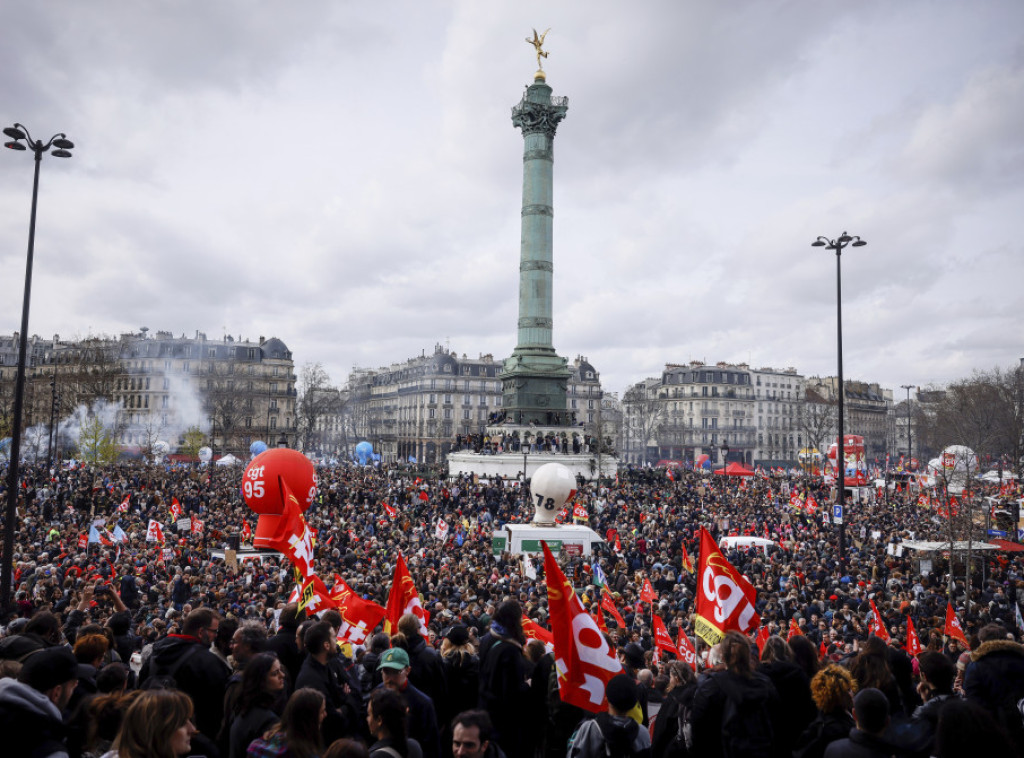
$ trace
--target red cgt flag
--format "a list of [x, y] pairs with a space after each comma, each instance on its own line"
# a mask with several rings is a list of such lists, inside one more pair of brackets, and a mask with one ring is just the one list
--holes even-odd
[[412, 613], [419, 619], [421, 636], [428, 640], [428, 634], [426, 626], [428, 618], [410, 574], [403, 556], [399, 553], [394, 572], [392, 585], [389, 592], [385, 616], [385, 629], [389, 634], [397, 631], [398, 622], [403, 614]]
[[911, 617], [907, 615], [907, 640], [905, 650], [911, 657], [915, 657], [922, 652], [922, 647]]
[[524, 615], [522, 619], [523, 630], [526, 637], [530, 639], [536, 639], [544, 643], [547, 652], [554, 652], [554, 645], [552, 633], [528, 617]]
[[340, 576], [335, 575], [335, 582], [330, 591], [330, 598], [334, 602], [342, 617], [342, 624], [337, 636], [337, 640], [357, 645], [363, 644], [368, 636], [384, 618], [386, 609], [378, 604], [361, 598], [348, 586]]
[[676, 647], [680, 658], [690, 665], [692, 669], [696, 672], [697, 668], [697, 658], [695, 650], [687, 635], [683, 631], [682, 627], [679, 627], [677, 634]]
[[383, 501], [382, 506], [387, 514], [389, 518], [394, 519], [397, 514], [397, 510], [385, 501]]
[[685, 542], [682, 542], [682, 567], [690, 574], [694, 574], [694, 565], [692, 559], [688, 553]]
[[584, 609], [546, 543], [542, 541], [551, 625], [560, 696], [563, 701], [595, 713], [607, 710], [605, 690], [608, 681], [623, 670], [621, 665], [591, 616]]
[[626, 625], [624, 620], [611, 597], [606, 592], [602, 591], [601, 600], [601, 608], [610, 614], [617, 624], [620, 629], [625, 629]]
[[770, 636], [770, 633], [768, 627], [761, 627], [759, 630], [755, 641], [759, 651], [759, 657], [763, 650], [765, 645]]
[[969, 643], [961, 625], [953, 609], [951, 603], [947, 603], [947, 607], [944, 630], [944, 634], [950, 637], [960, 640], [965, 647], [969, 647]]
[[787, 637], [787, 643], [791, 640], [796, 636], [801, 636], [804, 634], [794, 617], [790, 619], [789, 631]]
[[643, 601], [647, 603], [651, 603], [655, 602], [657, 598], [649, 579], [645, 577], [644, 580], [639, 597]]
[[887, 643], [890, 641], [890, 635], [880, 614], [875, 604], [874, 599], [870, 599], [870, 603], [872, 618], [872, 633], [879, 637]]
[[710, 645], [716, 644], [722, 640], [726, 632], [733, 630], [746, 634], [760, 624], [760, 617], [755, 608], [756, 590], [726, 559], [707, 530], [702, 527], [700, 531], [701, 546], [698, 579], [697, 612], [694, 623], [694, 629], [697, 635]]
[[663, 621], [660, 616], [654, 614], [653, 619], [654, 639], [656, 647], [672, 653], [678, 656], [678, 650], [671, 638]]
[[174, 519], [176, 520], [182, 517], [182, 508], [179, 502], [176, 497], [172, 497], [170, 507], [170, 511]]

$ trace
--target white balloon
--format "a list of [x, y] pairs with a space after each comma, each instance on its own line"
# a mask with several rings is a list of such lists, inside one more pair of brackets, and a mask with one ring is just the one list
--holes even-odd
[[531, 478], [530, 486], [532, 499], [535, 509], [534, 524], [553, 524], [555, 516], [569, 498], [575, 494], [577, 483], [572, 471], [564, 465], [559, 463], [547, 463], [537, 469]]
[[204, 463], [208, 463], [212, 458], [213, 453], [210, 447], [204, 446], [199, 449], [198, 454], [200, 461]]

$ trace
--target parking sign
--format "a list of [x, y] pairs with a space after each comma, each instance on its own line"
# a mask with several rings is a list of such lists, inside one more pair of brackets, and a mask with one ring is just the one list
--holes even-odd
[[835, 524], [839, 524], [843, 523], [843, 506], [840, 504], [834, 504], [833, 509], [833, 521]]

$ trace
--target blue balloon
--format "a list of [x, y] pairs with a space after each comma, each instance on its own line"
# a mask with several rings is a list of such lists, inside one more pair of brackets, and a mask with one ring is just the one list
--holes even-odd
[[251, 443], [250, 448], [250, 454], [254, 457], [266, 451], [268, 447], [266, 443], [260, 440], [258, 440]]
[[367, 441], [362, 441], [355, 446], [355, 454], [360, 464], [365, 465], [373, 454], [373, 447], [371, 443]]

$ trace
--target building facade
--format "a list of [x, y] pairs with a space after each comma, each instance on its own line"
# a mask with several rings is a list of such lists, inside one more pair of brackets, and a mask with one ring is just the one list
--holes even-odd
[[[352, 426], [354, 438], [368, 440], [385, 461], [412, 461], [431, 464], [441, 462], [461, 438], [485, 434], [487, 426], [500, 419], [503, 411], [502, 362], [495, 360], [492, 354], [482, 354], [473, 359], [436, 344], [432, 354], [423, 353], [417, 357], [376, 370], [354, 369], [343, 391], [347, 398], [343, 412], [345, 418], [328, 422], [340, 427]], [[567, 365], [570, 371], [566, 390], [565, 419], [589, 433], [598, 425], [607, 426], [601, 417], [603, 396], [598, 373], [584, 357], [579, 356]]]
[[801, 419], [805, 397], [804, 378], [793, 368], [783, 369], [762, 368], [751, 371], [756, 407], [756, 422], [757, 436], [753, 459], [755, 463], [765, 466], [796, 467], [799, 462], [799, 452], [804, 446], [805, 439], [801, 426]]
[[[870, 462], [878, 461], [883, 464], [885, 455], [891, 451], [894, 434], [893, 397], [892, 390], [883, 388], [878, 384], [846, 379], [844, 401], [844, 433], [862, 436], [864, 440], [866, 459]], [[806, 386], [829, 404], [834, 404], [838, 398], [838, 378], [831, 377], [811, 377], [806, 380]], [[834, 436], [826, 442], [827, 446], [836, 440]]]
[[626, 428], [624, 457], [630, 464], [666, 460], [694, 463], [706, 454], [713, 465], [735, 460], [752, 466], [756, 449], [755, 396], [752, 384], [752, 373], [746, 365], [734, 365], [722, 362], [710, 366], [695, 360], [687, 365], [667, 364], [659, 379], [648, 379], [630, 387], [624, 395], [623, 404]]
[[[201, 430], [217, 456], [228, 452], [247, 456], [250, 443], [261, 439], [272, 445], [295, 443], [295, 378], [292, 354], [279, 338], [261, 338], [256, 342], [228, 336], [216, 341], [197, 331], [193, 337], [174, 337], [169, 331], [150, 332], [145, 328], [136, 333], [76, 340], [44, 339], [34, 335], [29, 341], [23, 426], [27, 430], [52, 422], [66, 430], [82, 414], [101, 414], [113, 439], [126, 451], [148, 454], [157, 441], [167, 442], [172, 450], [184, 442], [184, 433], [192, 427]], [[18, 339], [15, 335], [0, 338], [0, 424], [9, 424], [18, 356]], [[69, 440], [59, 440], [58, 446], [68, 447]]]

